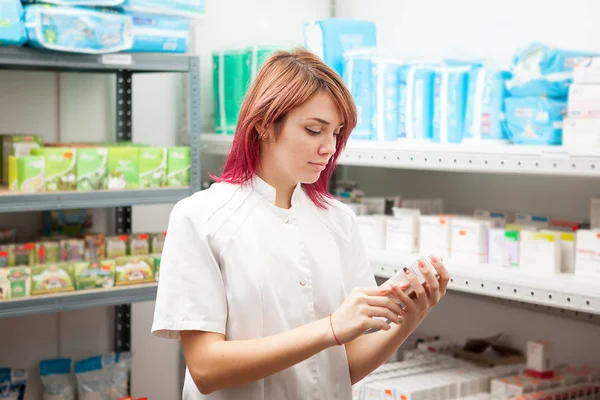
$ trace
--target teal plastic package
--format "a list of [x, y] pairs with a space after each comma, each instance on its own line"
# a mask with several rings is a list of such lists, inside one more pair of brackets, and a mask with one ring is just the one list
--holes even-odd
[[51, 398], [51, 399], [55, 398], [63, 400], [75, 400], [76, 396], [75, 384], [71, 375], [71, 366], [72, 360], [69, 358], [56, 359], [44, 360], [40, 362], [39, 369], [40, 377], [44, 387], [44, 399]]
[[205, 13], [206, 1], [204, 0], [171, 0], [167, 1], [161, 0], [125, 0], [122, 9], [133, 12], [162, 15], [181, 17], [191, 19], [198, 19], [203, 17]]
[[0, 0], [0, 16], [1, 20], [0, 27], [0, 46], [21, 46], [26, 42], [27, 38], [23, 17], [23, 8], [19, 0]]
[[519, 145], [562, 145], [562, 127], [563, 119], [567, 109], [567, 101], [542, 97], [510, 97], [505, 99], [507, 131], [512, 142]]
[[155, 52], [178, 53], [186, 53], [189, 41], [189, 24], [187, 20], [182, 18], [176, 17], [142, 13], [126, 12], [132, 18], [134, 27], [133, 34], [134, 42], [130, 52]]
[[125, 0], [22, 0], [22, 4], [36, 4], [36, 3], [57, 5], [62, 6], [77, 6], [100, 7], [113, 7], [121, 5]]
[[124, 15], [113, 11], [88, 9], [84, 8], [42, 5], [27, 5], [25, 9], [25, 24], [30, 46], [59, 51], [94, 54], [110, 53], [129, 50], [133, 44], [133, 22], [130, 16]]

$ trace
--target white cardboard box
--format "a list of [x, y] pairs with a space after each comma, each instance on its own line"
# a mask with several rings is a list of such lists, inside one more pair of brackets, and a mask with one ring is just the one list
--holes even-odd
[[451, 243], [451, 229], [452, 219], [447, 216], [421, 216], [420, 221], [420, 232], [419, 230], [420, 239], [421, 253], [426, 254], [430, 254], [447, 259], [449, 258]]
[[386, 219], [378, 216], [361, 215], [356, 217], [359, 228], [360, 234], [366, 247], [378, 249], [384, 249], [386, 242]]
[[541, 373], [552, 370], [553, 369], [552, 356], [552, 347], [551, 343], [542, 341], [527, 341], [527, 369]]
[[386, 249], [406, 253], [417, 253], [420, 249], [419, 239], [420, 215], [419, 209], [405, 209], [393, 207], [394, 219], [387, 219], [386, 244]]
[[573, 60], [573, 83], [596, 83], [600, 84], [600, 57], [578, 57]]
[[519, 266], [522, 270], [534, 275], [553, 275], [559, 273], [561, 269], [561, 258], [560, 235], [547, 233], [523, 231], [520, 234], [520, 257]]
[[567, 112], [567, 117], [600, 117], [600, 84], [572, 84], [569, 89]]
[[568, 117], [563, 120], [563, 146], [600, 146], [600, 118], [574, 118]]
[[474, 264], [485, 263], [487, 260], [487, 233], [491, 223], [484, 220], [473, 219], [469, 218], [453, 218], [451, 229], [451, 252], [450, 257], [453, 262], [469, 264]]
[[598, 278], [600, 275], [600, 230], [578, 230], [576, 238], [576, 250], [575, 273], [579, 275]]

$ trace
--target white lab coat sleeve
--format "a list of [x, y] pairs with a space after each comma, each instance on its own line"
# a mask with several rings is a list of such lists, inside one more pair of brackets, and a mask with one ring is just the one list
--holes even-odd
[[227, 317], [227, 302], [223, 279], [217, 260], [210, 246], [206, 232], [206, 224], [202, 222], [193, 204], [185, 199], [175, 205], [170, 217], [160, 265], [160, 275], [153, 322], [151, 330], [154, 335], [164, 338], [176, 339], [180, 338], [180, 331], [191, 330], [204, 331], [225, 334]]

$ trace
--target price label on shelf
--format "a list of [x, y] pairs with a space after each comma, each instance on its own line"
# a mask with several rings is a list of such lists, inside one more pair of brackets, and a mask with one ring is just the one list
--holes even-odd
[[101, 57], [101, 62], [106, 65], [126, 65], [124, 66], [132, 65], [133, 59], [130, 54], [106, 54]]

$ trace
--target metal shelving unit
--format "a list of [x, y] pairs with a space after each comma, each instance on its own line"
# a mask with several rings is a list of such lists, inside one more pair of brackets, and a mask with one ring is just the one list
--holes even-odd
[[[0, 193], [0, 212], [14, 212], [71, 208], [116, 208], [115, 219], [117, 233], [131, 233], [131, 206], [167, 203], [173, 203], [201, 189], [200, 160], [200, 91], [199, 58], [194, 56], [155, 54], [119, 54], [91, 55], [53, 52], [40, 49], [0, 47], [0, 70], [19, 70], [116, 74], [116, 120], [115, 135], [117, 141], [132, 141], [132, 80], [135, 73], [187, 73], [189, 82], [189, 128], [191, 151], [191, 180], [189, 188], [167, 188], [143, 190], [25, 194]], [[103, 306], [116, 306], [115, 319], [115, 351], [130, 351], [130, 302], [154, 300], [156, 293], [156, 284], [124, 288], [69, 293], [0, 302], [0, 317], [7, 317]]]

